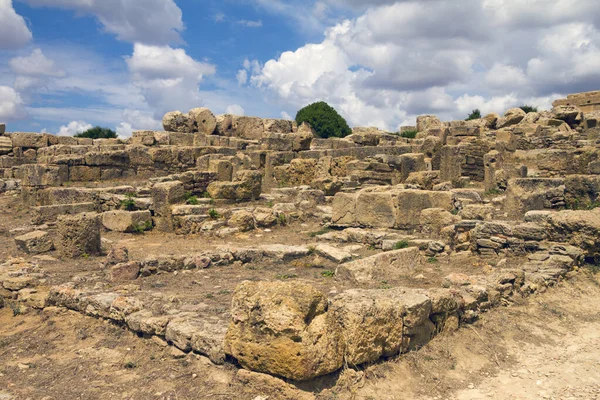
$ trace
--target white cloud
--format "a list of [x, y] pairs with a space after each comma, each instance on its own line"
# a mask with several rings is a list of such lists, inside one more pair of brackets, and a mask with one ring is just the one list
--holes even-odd
[[23, 118], [26, 114], [23, 102], [19, 94], [13, 88], [6, 86], [0, 86], [0, 120], [9, 121], [18, 119]]
[[117, 135], [121, 138], [128, 138], [132, 136], [133, 130], [132, 125], [126, 122], [122, 122], [116, 127], [116, 131]]
[[12, 0], [0, 0], [0, 49], [11, 49], [21, 47], [28, 43], [32, 38], [32, 34], [27, 26], [23, 17], [17, 14], [13, 7]]
[[133, 55], [125, 59], [132, 75], [134, 85], [139, 88], [146, 102], [154, 112], [155, 119], [160, 119], [165, 112], [178, 109], [186, 111], [191, 108], [201, 105], [202, 101], [199, 91], [199, 85], [206, 75], [213, 75], [216, 71], [216, 67], [210, 64], [197, 61], [192, 58], [182, 49], [175, 49], [168, 46], [151, 46], [135, 43]]
[[15, 57], [9, 61], [9, 65], [14, 73], [19, 75], [38, 76], [51, 76], [58, 77], [66, 75], [64, 71], [56, 67], [55, 62], [44, 55], [41, 49], [38, 48], [33, 50], [29, 56], [23, 57]]
[[233, 104], [226, 107], [226, 114], [230, 114], [239, 116], [243, 116], [245, 115], [245, 111], [243, 107], [237, 104]]
[[508, 108], [526, 103], [549, 108], [551, 96], [559, 97], [567, 93], [598, 89], [600, 84], [600, 10], [593, 0], [509, 0], [403, 1], [321, 0], [313, 4], [322, 14], [336, 6], [362, 11], [362, 15], [337, 23], [326, 29], [323, 41], [307, 44], [293, 51], [284, 52], [276, 59], [266, 61], [259, 72], [251, 70], [249, 61], [245, 61], [244, 70], [251, 72], [250, 83], [279, 97], [290, 111], [315, 101], [324, 100], [332, 105], [353, 124], [375, 126], [389, 129], [411, 120], [418, 114], [435, 113], [446, 119], [463, 119], [474, 108], [502, 113]]
[[61, 126], [56, 134], [59, 136], [73, 136], [79, 133], [81, 133], [93, 127], [92, 125], [87, 123], [84, 121], [73, 121], [65, 125]]
[[262, 20], [258, 20], [254, 21], [250, 20], [245, 20], [243, 19], [238, 21], [238, 24], [251, 28], [258, 28], [263, 26]]
[[248, 79], [248, 73], [246, 70], [242, 69], [243, 70], [239, 70], [236, 75], [236, 79], [239, 85], [244, 85], [247, 83]]
[[226, 16], [225, 15], [224, 13], [217, 13], [214, 17], [215, 22], [219, 23], [225, 21]]
[[23, 0], [33, 6], [56, 7], [72, 9], [81, 13], [94, 15], [103, 26], [105, 31], [116, 35], [118, 39], [130, 42], [139, 42], [149, 44], [166, 44], [181, 41], [180, 33], [184, 28], [181, 10], [173, 0], [146, 0], [142, 1], [122, 0]]
[[282, 111], [280, 115], [281, 117], [282, 118], [286, 120], [290, 120], [294, 119], [287, 113], [288, 112]]

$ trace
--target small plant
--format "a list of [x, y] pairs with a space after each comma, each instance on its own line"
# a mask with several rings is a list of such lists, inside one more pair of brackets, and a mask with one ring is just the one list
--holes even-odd
[[277, 218], [278, 224], [282, 226], [287, 225], [287, 218], [285, 214], [281, 213], [277, 215]]
[[190, 195], [190, 196], [186, 198], [186, 204], [191, 205], [197, 205], [199, 204], [199, 200], [198, 200], [197, 196], [193, 195]]
[[91, 256], [87, 253], [83, 253], [82, 255], [81, 253], [81, 257], [85, 259], [87, 259]]
[[538, 108], [530, 105], [524, 105], [519, 107], [520, 108], [526, 113], [537, 112], [538, 112]]
[[393, 286], [389, 285], [387, 281], [381, 281], [380, 288], [386, 290], [393, 288], [391, 287]]
[[134, 211], [135, 209], [135, 199], [136, 195], [133, 193], [128, 193], [126, 194], [125, 195], [125, 199], [121, 201], [121, 208], [127, 211]]
[[207, 199], [211, 199], [212, 197], [208, 191], [205, 191], [202, 193], [202, 197]]
[[273, 200], [269, 200], [266, 205], [267, 205], [268, 208], [273, 208], [275, 204]]
[[216, 209], [212, 208], [208, 211], [209, 218], [210, 217], [212, 219], [218, 219], [220, 218], [220, 214], [219, 213]]
[[22, 311], [19, 303], [18, 302], [14, 302], [10, 301], [12, 302], [8, 302], [8, 304], [12, 311], [14, 317], [18, 316], [22, 314]]
[[207, 293], [205, 296], [205, 298], [209, 299], [213, 299], [215, 297], [214, 294], [210, 293]]
[[316, 249], [316, 247], [314, 246], [308, 246], [308, 255], [313, 255], [315, 253]]
[[418, 131], [416, 130], [405, 130], [400, 133], [400, 136], [404, 138], [415, 139], [418, 133]]
[[481, 113], [479, 109], [475, 109], [469, 115], [466, 120], [467, 121], [478, 119], [481, 119], [482, 117]]
[[137, 225], [133, 227], [133, 233], [136, 234], [143, 234], [145, 231], [150, 230], [152, 229], [153, 225], [152, 221], [150, 220], [143, 223]]
[[330, 270], [326, 270], [321, 272], [321, 275], [326, 278], [331, 278], [335, 276], [335, 272]]
[[310, 233], [309, 236], [312, 238], [314, 238], [325, 234], [331, 231], [332, 229], [329, 227], [324, 227], [318, 231]]
[[394, 249], [397, 250], [404, 249], [409, 247], [409, 242], [404, 240], [398, 242], [394, 245]]
[[124, 366], [125, 369], [134, 369], [138, 367], [137, 363], [136, 363], [132, 361], [129, 361], [125, 363]]
[[224, 290], [221, 290], [217, 293], [220, 295], [229, 295], [231, 292], [228, 290], [222, 289]]
[[438, 263], [438, 259], [435, 257], [431, 257], [427, 259], [427, 262], [431, 264], [433, 264]]

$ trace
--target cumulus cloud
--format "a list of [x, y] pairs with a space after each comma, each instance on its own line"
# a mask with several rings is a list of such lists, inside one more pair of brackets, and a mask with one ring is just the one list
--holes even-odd
[[83, 121], [73, 121], [65, 125], [61, 126], [56, 134], [59, 136], [73, 136], [79, 133], [85, 132], [85, 131], [90, 129], [94, 126]]
[[56, 7], [72, 9], [81, 13], [94, 15], [100, 22], [106, 32], [114, 34], [121, 40], [131, 42], [137, 42], [149, 44], [166, 44], [181, 41], [180, 33], [184, 28], [181, 10], [173, 0], [146, 0], [142, 1], [122, 0], [23, 0], [31, 6]]
[[133, 82], [141, 91], [147, 104], [155, 111], [154, 117], [159, 120], [165, 112], [176, 109], [185, 110], [201, 105], [202, 101], [199, 90], [199, 86], [205, 76], [215, 74], [216, 69], [214, 65], [194, 60], [182, 49], [177, 49], [166, 46], [152, 46], [135, 43], [133, 55], [125, 59], [132, 76]]
[[0, 49], [12, 49], [24, 46], [26, 44], [32, 39], [32, 34], [27, 26], [23, 17], [17, 14], [13, 7], [12, 0], [0, 0]]
[[230, 114], [239, 116], [243, 116], [245, 115], [245, 111], [243, 107], [238, 104], [233, 104], [226, 107], [226, 114]]
[[518, 0], [395, 1], [328, 0], [315, 3], [324, 3], [328, 7], [345, 7], [361, 11], [357, 17], [337, 23], [325, 30], [324, 39], [281, 54], [277, 59], [267, 60], [257, 73], [244, 64], [252, 85], [274, 93], [292, 110], [314, 101], [325, 100], [338, 109], [352, 124], [377, 126], [393, 130], [398, 124], [408, 124], [419, 113], [435, 113], [446, 119], [463, 118], [474, 108], [499, 112], [527, 102], [538, 106], [549, 106], [551, 97], [573, 92], [598, 89], [600, 84], [600, 11], [593, 0], [534, 0], [526, 2]]
[[9, 121], [18, 119], [23, 118], [26, 114], [24, 107], [24, 104], [19, 94], [12, 87], [4, 86], [0, 86], [0, 120]]
[[28, 91], [42, 87], [46, 85], [50, 79], [65, 76], [65, 72], [56, 66], [54, 60], [48, 58], [43, 54], [42, 49], [34, 49], [30, 56], [25, 56], [12, 58], [9, 62], [9, 67], [16, 76], [14, 88], [22, 94], [26, 95]]

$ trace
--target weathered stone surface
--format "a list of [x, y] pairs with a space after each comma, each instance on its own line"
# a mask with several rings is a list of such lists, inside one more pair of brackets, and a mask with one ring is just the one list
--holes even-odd
[[348, 261], [352, 259], [352, 254], [345, 250], [324, 243], [320, 243], [315, 246], [315, 252], [319, 255], [333, 261], [338, 263], [342, 263]]
[[422, 211], [429, 208], [436, 208], [451, 212], [454, 208], [454, 194], [450, 192], [409, 190], [404, 190], [397, 193], [396, 202], [397, 211], [396, 220], [396, 226], [400, 228], [409, 228], [414, 227], [419, 224], [420, 216]]
[[217, 126], [217, 120], [213, 113], [209, 109], [205, 108], [194, 108], [188, 112], [190, 119], [191, 132], [197, 132], [201, 134], [211, 135], [214, 133]]
[[392, 291], [382, 290], [355, 290], [346, 291], [330, 300], [329, 307], [329, 312], [334, 314], [336, 323], [340, 325], [345, 347], [345, 360], [351, 366], [356, 366], [368, 362], [375, 361], [382, 357], [389, 357], [399, 354], [402, 350], [404, 326], [403, 321], [406, 312], [404, 302], [394, 296]]
[[231, 217], [229, 219], [228, 224], [230, 227], [237, 228], [241, 231], [244, 232], [252, 230], [255, 228], [255, 222], [253, 214], [251, 212], [244, 210], [240, 210], [232, 213]]
[[289, 379], [301, 381], [327, 374], [342, 367], [344, 348], [339, 327], [327, 311], [327, 301], [324, 295], [311, 286], [302, 283], [278, 282], [244, 282], [235, 291], [232, 307], [232, 320], [225, 339], [225, 352], [238, 360], [243, 367], [256, 371], [281, 376]]
[[356, 207], [357, 193], [339, 193], [335, 195], [333, 202], [333, 208], [332, 223], [336, 225], [345, 226], [355, 226], [357, 222], [356, 217]]
[[191, 120], [189, 115], [181, 113], [180, 111], [172, 111], [174, 112], [169, 112], [163, 117], [162, 124], [165, 131], [172, 132], [181, 132], [185, 133], [187, 132], [191, 132]]
[[363, 283], [389, 281], [400, 279], [408, 274], [412, 271], [424, 265], [424, 259], [421, 255], [419, 249], [414, 247], [382, 253], [369, 257], [343, 264], [337, 268], [336, 275], [343, 276], [347, 276], [359, 283]]
[[105, 228], [112, 231], [121, 232], [136, 232], [148, 230], [152, 228], [152, 219], [150, 211], [146, 210], [142, 211], [126, 211], [118, 210], [116, 211], [110, 211], [102, 214], [102, 223]]
[[54, 250], [54, 245], [52, 241], [48, 232], [40, 231], [34, 231], [18, 237], [15, 237], [15, 241], [18, 247], [24, 251], [29, 254], [40, 254], [48, 252]]
[[0, 123], [0, 134], [4, 134], [6, 130], [6, 125], [4, 123]]
[[525, 118], [526, 114], [522, 109], [518, 108], [514, 108], [507, 110], [503, 117], [499, 118], [496, 124], [496, 129], [500, 129], [514, 125], [518, 124]]
[[0, 155], [5, 155], [11, 153], [13, 150], [12, 139], [11, 141], [10, 137], [3, 136], [1, 137], [0, 138]]
[[129, 262], [115, 265], [110, 269], [109, 274], [109, 280], [112, 282], [122, 282], [134, 280], [139, 276], [140, 270], [140, 264], [136, 262]]
[[40, 148], [47, 147], [49, 144], [47, 135], [35, 133], [15, 132], [10, 135], [13, 147], [30, 148]]
[[396, 222], [396, 216], [393, 197], [391, 192], [374, 193], [364, 192], [359, 192], [356, 203], [356, 221], [358, 225], [368, 227], [376, 227], [393, 228]]
[[129, 260], [129, 252], [126, 246], [119, 245], [111, 246], [106, 258], [105, 262], [105, 266], [110, 266], [123, 263], [127, 263]]
[[57, 219], [58, 241], [57, 247], [61, 256], [68, 258], [76, 258], [85, 255], [100, 255], [101, 251], [100, 219], [98, 214], [86, 213], [72, 216], [62, 216]]

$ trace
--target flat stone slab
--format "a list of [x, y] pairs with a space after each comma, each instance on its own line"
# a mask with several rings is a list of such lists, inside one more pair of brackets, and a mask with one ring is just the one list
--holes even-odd
[[423, 266], [425, 261], [418, 248], [412, 247], [404, 249], [382, 253], [369, 257], [340, 265], [336, 271], [336, 275], [341, 276], [347, 276], [359, 283], [365, 283], [398, 279], [417, 268]]
[[352, 260], [352, 254], [347, 251], [324, 243], [320, 243], [315, 246], [315, 252], [319, 255], [337, 263], [341, 263]]

